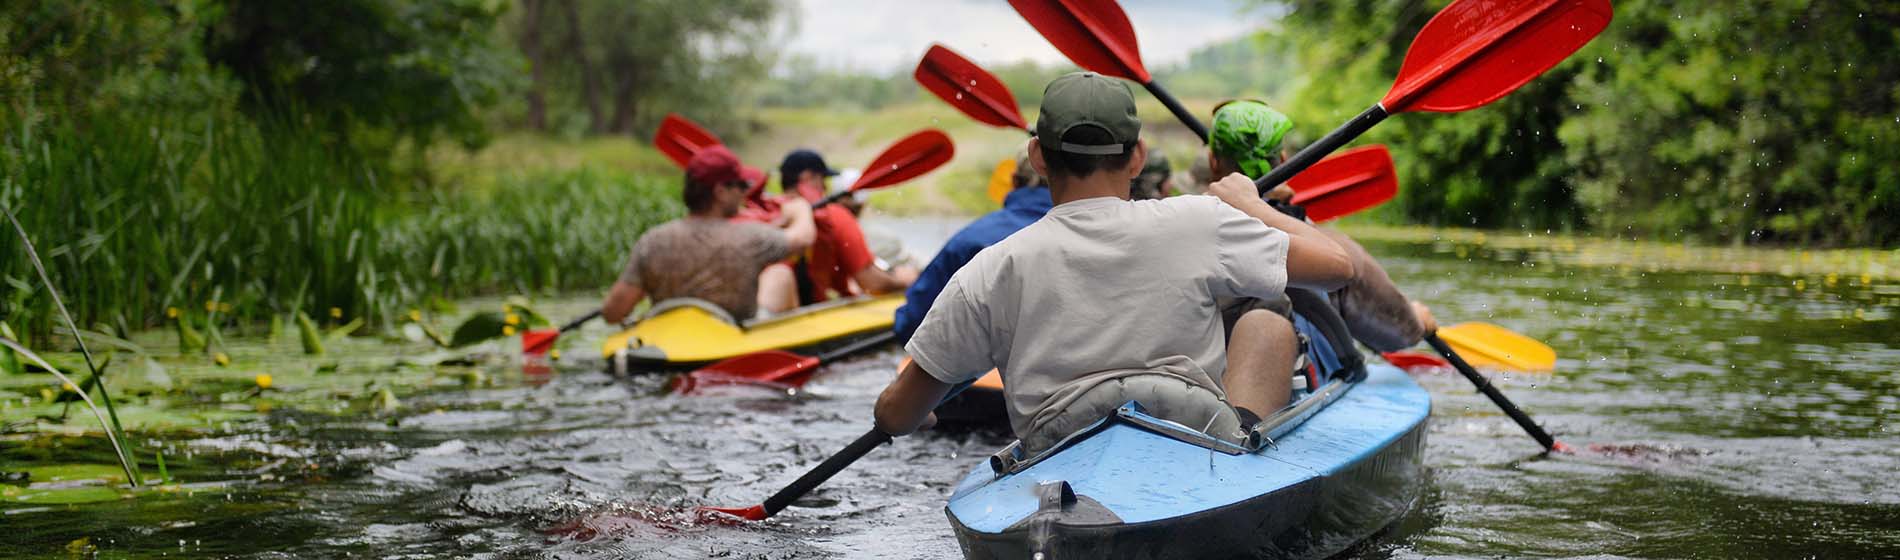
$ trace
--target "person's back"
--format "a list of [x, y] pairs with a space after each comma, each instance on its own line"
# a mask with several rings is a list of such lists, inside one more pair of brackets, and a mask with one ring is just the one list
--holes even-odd
[[601, 305], [602, 318], [611, 323], [621, 323], [641, 300], [651, 297], [655, 301], [684, 297], [698, 298], [713, 303], [740, 321], [757, 314], [761, 269], [811, 245], [815, 233], [808, 204], [798, 200], [783, 205], [785, 228], [732, 220], [746, 204], [746, 189], [763, 175], [746, 167], [725, 147], [712, 147], [696, 152], [688, 162], [682, 196], [689, 215], [646, 231], [632, 248], [626, 266]]
[[908, 342], [925, 315], [952, 276], [980, 252], [1042, 218], [1053, 205], [1050, 192], [1026, 161], [1019, 161], [1017, 171], [1012, 178], [1013, 188], [1005, 197], [1002, 208], [977, 218], [949, 238], [906, 291], [906, 303], [894, 313], [893, 329], [900, 344]]
[[620, 280], [642, 286], [655, 302], [684, 296], [702, 299], [717, 305], [741, 321], [757, 314], [759, 270], [789, 254], [785, 236], [778, 228], [756, 223], [732, 223], [722, 218], [701, 218], [688, 216], [650, 229], [635, 245], [628, 265]]
[[1246, 312], [1227, 335], [1214, 301], [1219, 297], [1271, 297], [1289, 283], [1329, 288], [1350, 275], [1350, 265], [1338, 248], [1305, 225], [1275, 212], [1260, 200], [1250, 181], [1235, 174], [1209, 188], [1219, 199], [1195, 197], [1174, 201], [1127, 202], [1130, 182], [1146, 162], [1139, 121], [1128, 85], [1087, 71], [1059, 77], [1045, 89], [1035, 138], [1026, 146], [1031, 164], [1048, 180], [1055, 205], [1044, 218], [981, 253], [953, 276], [906, 347], [914, 359], [877, 400], [878, 429], [896, 436], [914, 431], [954, 385], [973, 381], [990, 368], [1001, 368], [1012, 424], [1026, 451], [1033, 453], [1094, 422], [1129, 400], [1138, 401], [1157, 417], [1192, 426], [1212, 437], [1239, 442], [1261, 415], [1276, 410], [1289, 400], [1293, 349], [1263, 345], [1256, 322], [1279, 318], [1263, 311]]
[[[967, 306], [986, 311], [992, 329], [968, 336], [987, 336], [988, 360], [1003, 372], [1012, 423], [1019, 434], [1035, 433], [1071, 400], [1095, 385], [1121, 377], [1157, 373], [1178, 378], [1221, 397], [1220, 380], [1226, 368], [1224, 333], [1214, 298], [1274, 293], [1285, 285], [1286, 236], [1211, 197], [1194, 196], [1152, 201], [1129, 201], [1102, 196], [1057, 205], [1042, 219], [979, 254], [957, 274], [936, 305]], [[930, 355], [926, 346], [916, 358], [927, 367], [959, 368], [963, 357]]]

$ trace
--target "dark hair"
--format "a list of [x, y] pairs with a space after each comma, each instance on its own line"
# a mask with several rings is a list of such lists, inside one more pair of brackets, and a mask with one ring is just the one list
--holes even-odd
[[[1068, 178], [1078, 178], [1090, 176], [1100, 171], [1125, 168], [1133, 156], [1137, 142], [1127, 142], [1122, 145], [1123, 149], [1120, 154], [1106, 155], [1080, 154], [1047, 149], [1041, 150], [1050, 175]], [[1102, 144], [1112, 139], [1107, 131], [1095, 126], [1076, 126], [1063, 135], [1063, 142], [1089, 145]]]
[[684, 183], [682, 194], [682, 199], [688, 210], [695, 213], [703, 211], [710, 207], [714, 199], [714, 192], [719, 185], [697, 185], [689, 177]]

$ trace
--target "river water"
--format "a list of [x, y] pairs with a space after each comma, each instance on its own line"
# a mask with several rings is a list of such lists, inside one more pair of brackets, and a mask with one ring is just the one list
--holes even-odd
[[[1554, 375], [1495, 375], [1498, 385], [1561, 440], [1597, 449], [1574, 456], [1548, 455], [1456, 375], [1426, 374], [1418, 379], [1435, 397], [1426, 454], [1429, 477], [1423, 498], [1402, 521], [1346, 554], [1358, 558], [1573, 556], [1699, 558], [1900, 557], [1900, 374], [1900, 284], [1829, 280], [1566, 265], [1528, 252], [1451, 243], [1368, 243], [1407, 292], [1431, 304], [1444, 324], [1476, 319], [1501, 324], [1553, 345], [1561, 357]], [[438, 387], [405, 396], [399, 414], [371, 415], [290, 409], [143, 446], [173, 449], [184, 480], [218, 481], [158, 495], [81, 505], [6, 509], [0, 556], [57, 554], [92, 549], [106, 556], [615, 558], [955, 558], [959, 553], [941, 509], [953, 480], [1006, 441], [992, 434], [924, 434], [882, 448], [773, 520], [738, 527], [698, 523], [684, 512], [696, 505], [753, 505], [867, 429], [873, 398], [892, 375], [898, 352], [890, 348], [831, 366], [798, 394], [739, 388], [701, 397], [669, 396], [662, 376], [611, 378], [583, 353], [606, 329], [585, 329], [559, 374], [542, 380], [499, 366], [476, 388]], [[8, 443], [7, 458], [103, 456], [93, 438]], [[925, 255], [957, 224], [931, 221], [881, 222]], [[590, 303], [575, 299], [542, 311], [560, 318]]]

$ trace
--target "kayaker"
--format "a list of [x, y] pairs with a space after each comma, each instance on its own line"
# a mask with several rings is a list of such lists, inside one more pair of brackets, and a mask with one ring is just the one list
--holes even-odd
[[[1333, 336], [1327, 341], [1332, 348], [1314, 357], [1323, 369], [1338, 367], [1339, 356], [1356, 354], [1348, 338], [1356, 339], [1377, 351], [1386, 352], [1412, 347], [1436, 326], [1428, 308], [1401, 293], [1381, 266], [1363, 247], [1336, 229], [1316, 226], [1318, 230], [1339, 245], [1352, 259], [1354, 274], [1346, 285], [1325, 295], [1351, 337]], [[1232, 100], [1215, 107], [1207, 152], [1210, 171], [1216, 176], [1238, 173], [1251, 177], [1262, 177], [1292, 153], [1287, 138], [1294, 126], [1289, 118], [1260, 101]], [[1310, 339], [1326, 338], [1325, 319], [1317, 309], [1293, 323]], [[1283, 183], [1267, 194], [1283, 212], [1304, 219], [1303, 211], [1290, 204], [1294, 191]], [[1286, 330], [1275, 336], [1294, 337], [1294, 333]]]
[[1002, 372], [1012, 428], [1031, 454], [1100, 419], [1128, 400], [1139, 400], [1153, 415], [1198, 428], [1213, 437], [1239, 443], [1248, 427], [1290, 400], [1292, 349], [1271, 346], [1262, 324], [1286, 319], [1261, 310], [1242, 316], [1225, 345], [1216, 298], [1274, 298], [1290, 285], [1332, 290], [1352, 275], [1344, 251], [1310, 226], [1270, 209], [1243, 175], [1231, 175], [1209, 188], [1218, 198], [1197, 196], [1130, 202], [1127, 188], [1147, 160], [1133, 98], [1125, 83], [1087, 71], [1059, 77], [1045, 89], [1035, 138], [1027, 144], [1030, 164], [1048, 181], [1054, 207], [1041, 219], [980, 253], [953, 276], [906, 346], [914, 360], [881, 395], [876, 406], [877, 428], [890, 435], [907, 435], [931, 419], [931, 409], [954, 387], [997, 367]]
[[784, 227], [733, 221], [745, 203], [748, 172], [737, 156], [721, 145], [696, 152], [687, 164], [683, 196], [689, 215], [653, 228], [644, 233], [631, 250], [627, 265], [602, 305], [602, 319], [619, 324], [641, 300], [651, 297], [655, 302], [678, 297], [699, 298], [718, 306], [740, 321], [757, 315], [761, 269], [811, 246], [816, 235], [809, 203], [796, 199], [781, 202]]
[[1002, 208], [977, 218], [950, 237], [906, 292], [906, 303], [896, 311], [893, 327], [899, 344], [907, 343], [950, 278], [978, 253], [1043, 217], [1053, 205], [1049, 189], [1027, 160], [1027, 152], [1018, 156], [1015, 168], [1010, 177], [1012, 188], [1004, 199]]
[[[783, 283], [774, 281], [766, 285], [778, 290], [774, 293], [761, 294], [760, 303], [768, 312], [781, 312], [830, 299], [831, 295], [848, 296], [861, 293], [882, 294], [905, 290], [914, 280], [918, 271], [912, 266], [899, 266], [889, 272], [875, 265], [876, 259], [853, 212], [834, 204], [814, 211], [814, 219], [818, 234], [813, 247], [785, 272], [773, 271], [767, 274], [778, 278], [789, 274], [793, 281], [789, 289], [777, 288]], [[826, 178], [838, 175], [815, 150], [799, 149], [787, 154], [780, 166], [781, 189], [814, 204], [824, 199]]]
[[1147, 163], [1136, 178], [1131, 181], [1130, 190], [1130, 199], [1135, 200], [1147, 200], [1164, 198], [1168, 196], [1168, 182], [1171, 172], [1170, 164], [1166, 156], [1158, 152], [1153, 152]]

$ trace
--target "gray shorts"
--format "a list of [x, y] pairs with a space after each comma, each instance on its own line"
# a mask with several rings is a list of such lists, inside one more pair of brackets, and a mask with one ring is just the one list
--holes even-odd
[[1216, 393], [1173, 375], [1153, 373], [1128, 375], [1107, 380], [1085, 390], [1058, 414], [1041, 424], [1033, 433], [1021, 435], [1024, 452], [1033, 455], [1049, 448], [1069, 435], [1113, 414], [1118, 407], [1132, 400], [1140, 403], [1149, 415], [1178, 423], [1222, 440], [1238, 443], [1244, 442], [1237, 415], [1231, 405]]

